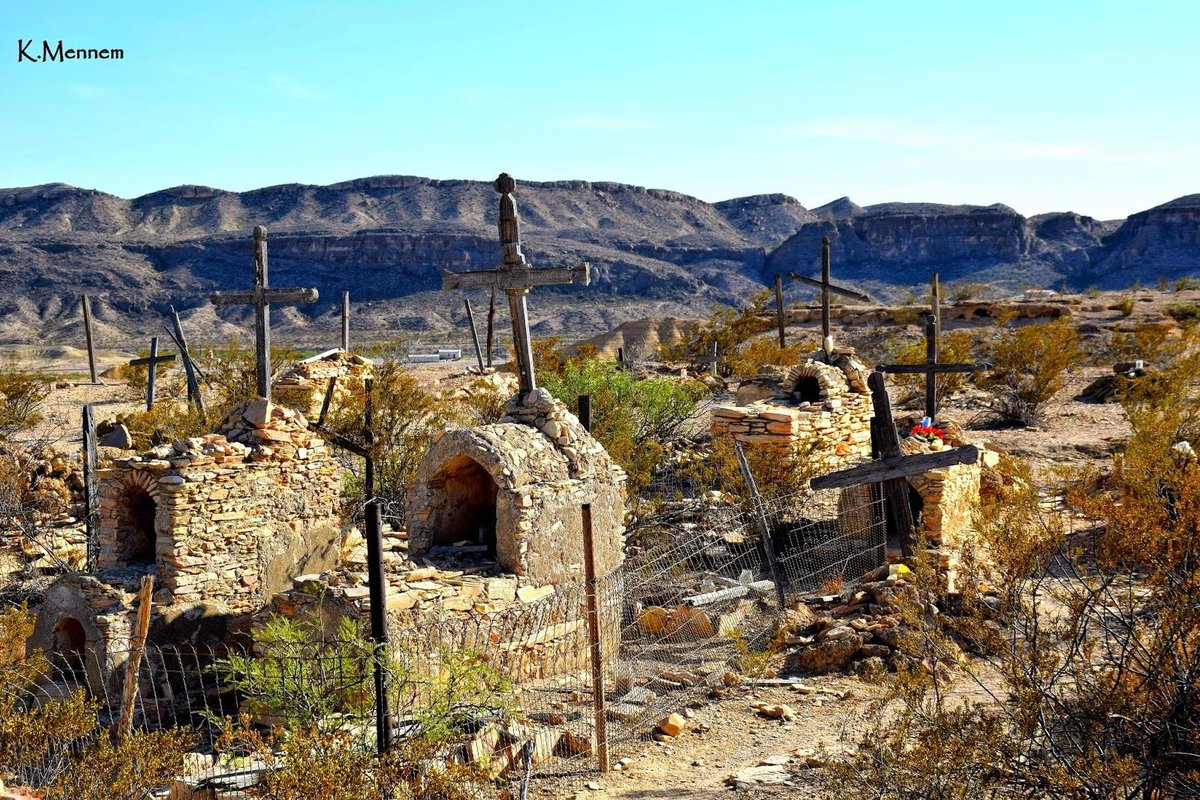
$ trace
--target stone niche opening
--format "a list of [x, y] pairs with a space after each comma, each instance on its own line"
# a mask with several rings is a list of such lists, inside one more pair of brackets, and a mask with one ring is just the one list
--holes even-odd
[[427, 484], [432, 503], [432, 513], [435, 517], [432, 543], [433, 547], [447, 547], [465, 544], [480, 549], [490, 557], [496, 557], [497, 505], [499, 486], [485, 467], [468, 455], [459, 454], [450, 458], [430, 479]]
[[127, 488], [122, 499], [124, 517], [117, 525], [117, 537], [124, 554], [125, 563], [131, 566], [155, 564], [156, 555], [156, 529], [157, 503], [151, 494], [144, 488], [135, 484]]
[[798, 403], [816, 403], [822, 401], [822, 386], [816, 375], [801, 375], [795, 381], [790, 393], [793, 400]]
[[54, 626], [51, 654], [51, 663], [57, 678], [86, 682], [85, 664], [84, 660], [87, 646], [87, 637], [82, 623], [72, 617], [64, 617]]
[[[923, 517], [925, 502], [920, 492], [911, 483], [907, 483], [907, 495], [910, 511], [914, 526], [917, 531], [923, 531], [924, 522]], [[898, 540], [900, 534], [896, 527], [895, 521], [891, 514], [886, 515], [887, 523], [887, 534], [890, 541]]]

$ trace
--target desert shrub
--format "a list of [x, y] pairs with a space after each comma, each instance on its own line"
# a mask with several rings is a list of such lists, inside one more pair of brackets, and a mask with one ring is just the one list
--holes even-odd
[[35, 371], [22, 370], [16, 357], [12, 356], [0, 369], [0, 440], [8, 439], [14, 435], [26, 431], [35, 426], [43, 419], [40, 409], [49, 393], [47, 377]]
[[[243, 345], [239, 339], [235, 338], [216, 346], [207, 346], [192, 355], [202, 377], [201, 388], [205, 395], [206, 413], [202, 415], [186, 402], [186, 386], [181, 368], [174, 370], [159, 369], [156, 379], [156, 400], [154, 408], [125, 415], [120, 419], [129, 428], [137, 447], [147, 446], [155, 439], [168, 442], [209, 433], [237, 406], [254, 399], [257, 393], [254, 350]], [[300, 357], [300, 352], [286, 347], [271, 347], [273, 376], [281, 375]], [[126, 384], [144, 399], [147, 367], [134, 367], [125, 372]]]
[[1200, 320], [1200, 304], [1192, 303], [1173, 303], [1168, 307], [1167, 312], [1169, 316], [1182, 324], [1193, 323]]
[[718, 307], [692, 337], [661, 344], [659, 350], [660, 359], [667, 362], [696, 362], [711, 355], [712, 345], [716, 342], [718, 355], [718, 371], [728, 374], [731, 370], [730, 361], [742, 346], [754, 336], [771, 328], [771, 322], [759, 316], [770, 308], [774, 302], [772, 290], [765, 290], [755, 295], [741, 310], [726, 306]]
[[1101, 292], [1098, 286], [1093, 285], [1086, 288], [1083, 294], [1090, 299], [1095, 299], [1100, 296]]
[[1110, 349], [1115, 360], [1122, 361], [1143, 359], [1149, 362], [1172, 359], [1178, 352], [1183, 338], [1176, 335], [1174, 326], [1166, 323], [1151, 323], [1139, 323], [1130, 331], [1125, 332], [1117, 330], [1113, 331], [1110, 342]]
[[575, 408], [579, 396], [590, 395], [592, 399], [592, 433], [629, 475], [628, 487], [631, 497], [636, 495], [647, 485], [667, 443], [680, 435], [689, 419], [697, 412], [699, 402], [707, 393], [706, 386], [695, 380], [661, 377], [638, 379], [613, 362], [577, 359], [566, 361], [560, 373], [544, 369], [539, 377], [542, 385], [570, 408]]
[[976, 283], [967, 283], [955, 282], [949, 286], [947, 295], [952, 302], [964, 302], [981, 297], [988, 288], [986, 284]]
[[1200, 288], [1200, 279], [1184, 277], [1176, 280], [1173, 286], [1175, 292], [1181, 292]]
[[921, 314], [921, 310], [915, 306], [906, 305], [893, 310], [892, 316], [892, 320], [895, 325], [901, 326], [905, 326], [913, 324], [917, 322]]
[[1135, 307], [1135, 301], [1133, 297], [1129, 295], [1122, 295], [1112, 308], [1117, 311], [1123, 317], [1128, 317], [1132, 315]]
[[1007, 329], [993, 346], [992, 367], [981, 379], [981, 384], [992, 393], [988, 416], [1002, 424], [1032, 425], [1042, 418], [1045, 404], [1064, 386], [1067, 371], [1079, 363], [1081, 356], [1079, 334], [1066, 319], [1058, 319], [1053, 322], [1029, 325]]
[[[438, 433], [459, 422], [461, 412], [449, 403], [440, 401], [420, 385], [405, 369], [401, 362], [389, 360], [376, 365], [372, 393], [376, 495], [380, 499], [384, 515], [403, 523], [406, 487], [415, 476], [422, 458]], [[331, 415], [326, 425], [352, 439], [362, 439], [365, 406], [365, 393], [352, 393]], [[354, 472], [346, 484], [347, 501], [357, 507], [363, 500], [362, 474]], [[348, 460], [347, 465], [357, 469], [357, 465]]]
[[330, 632], [320, 622], [274, 618], [255, 637], [254, 655], [228, 657], [215, 665], [225, 684], [249, 700], [248, 711], [272, 722], [268, 732], [251, 725], [251, 718], [217, 720], [223, 732], [215, 747], [221, 753], [257, 757], [269, 767], [262, 784], [251, 791], [253, 796], [276, 800], [315, 800], [329, 798], [478, 798], [494, 796], [492, 784], [482, 766], [462, 766], [448, 759], [454, 748], [470, 736], [478, 719], [503, 717], [510, 709], [510, 683], [479, 655], [469, 651], [441, 653], [427, 676], [410, 673], [401, 659], [385, 655], [391, 707], [404, 714], [411, 728], [383, 757], [375, 758], [373, 732], [362, 726], [346, 726], [347, 719], [367, 720], [373, 714], [373, 674], [376, 649], [351, 620], [343, 618]]
[[[972, 351], [975, 337], [967, 329], [943, 333], [939, 345], [939, 360], [948, 363], [969, 363], [973, 361]], [[893, 339], [888, 344], [888, 361], [897, 364], [924, 364], [926, 360], [926, 344], [923, 338], [919, 340], [904, 341]], [[939, 374], [936, 381], [936, 395], [939, 405], [952, 394], [965, 388], [973, 374], [956, 372]], [[925, 379], [923, 375], [897, 374], [894, 380], [904, 393], [903, 401], [924, 396]]]
[[763, 366], [772, 366], [789, 367], [801, 362], [807, 349], [801, 344], [791, 344], [781, 349], [775, 336], [752, 338], [741, 346], [729, 359], [729, 366], [732, 377], [736, 379], [747, 379], [756, 376]]

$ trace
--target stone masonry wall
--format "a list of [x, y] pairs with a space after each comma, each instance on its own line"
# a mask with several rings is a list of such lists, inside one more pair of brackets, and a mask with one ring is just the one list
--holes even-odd
[[[773, 397], [746, 404], [717, 405], [712, 410], [711, 432], [714, 438], [727, 437], [754, 447], [765, 447], [796, 454], [812, 461], [818, 471], [830, 471], [871, 456], [870, 421], [874, 411], [858, 368], [851, 372], [812, 360], [794, 368], [780, 381]], [[817, 388], [817, 395], [811, 400], [798, 400], [794, 388], [802, 379], [810, 379]], [[754, 382], [761, 385], [775, 380], [764, 376]]]
[[302, 414], [260, 400], [235, 409], [221, 426], [221, 432], [174, 443], [133, 458], [118, 459], [111, 470], [101, 471], [101, 567], [119, 566], [120, 551], [116, 528], [127, 511], [124, 505], [129, 486], [143, 487], [156, 502], [155, 526], [156, 604], [216, 602], [236, 611], [252, 611], [262, 607], [273, 592], [287, 584], [295, 574], [335, 563], [339, 523], [335, 511], [341, 488], [337, 465], [324, 442], [308, 431]]
[[322, 406], [330, 378], [338, 378], [331, 404], [334, 409], [342, 404], [356, 391], [361, 391], [363, 380], [371, 376], [372, 370], [371, 362], [363, 356], [338, 350], [318, 359], [302, 361], [272, 386], [273, 399], [283, 406], [297, 410], [308, 418], [316, 419]]

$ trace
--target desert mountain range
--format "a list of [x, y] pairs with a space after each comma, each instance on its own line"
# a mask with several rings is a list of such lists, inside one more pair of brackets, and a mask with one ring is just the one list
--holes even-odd
[[[492, 269], [500, 260], [496, 232], [497, 197], [490, 182], [383, 175], [324, 186], [287, 184], [238, 193], [202, 186], [179, 186], [131, 199], [60, 184], [0, 190], [0, 343], [77, 342], [81, 337], [77, 296], [90, 293], [102, 345], [160, 329], [162, 314], [173, 304], [199, 339], [248, 331], [249, 309], [223, 309], [219, 317], [206, 300], [210, 290], [248, 287], [253, 278], [251, 228], [264, 223], [269, 231], [271, 284], [279, 287], [314, 286], [322, 293], [319, 304], [276, 310], [275, 321], [299, 343], [335, 344], [340, 292], [349, 288], [354, 299], [356, 336], [466, 342], [462, 293], [441, 293], [439, 271]], [[1114, 288], [1200, 274], [1200, 194], [1183, 197], [1114, 222], [1067, 212], [1025, 217], [1005, 205], [963, 206], [893, 202], [861, 208], [846, 197], [811, 210], [784, 194], [757, 195], [713, 203], [675, 192], [600, 181], [518, 183], [517, 195], [525, 254], [534, 267], [569, 266], [586, 259], [594, 267], [592, 287], [536, 288], [529, 303], [536, 335], [588, 336], [638, 317], [705, 317], [714, 303], [737, 303], [770, 284], [776, 272], [818, 273], [821, 236], [832, 238], [834, 278], [887, 301], [923, 285], [936, 270], [945, 282], [989, 283], [1001, 290], [1058, 286]], [[792, 284], [787, 292], [789, 302], [812, 296], [812, 290]], [[476, 309], [486, 308], [487, 296], [480, 290], [470, 294]]]

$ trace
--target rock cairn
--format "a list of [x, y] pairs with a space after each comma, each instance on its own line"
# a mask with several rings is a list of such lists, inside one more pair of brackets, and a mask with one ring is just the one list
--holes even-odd
[[330, 378], [338, 378], [330, 405], [335, 408], [345, 403], [355, 391], [361, 391], [364, 380], [373, 374], [371, 360], [357, 354], [336, 350], [317, 358], [302, 361], [272, 386], [272, 394], [275, 400], [284, 406], [298, 410], [307, 417], [316, 418], [322, 406]]

